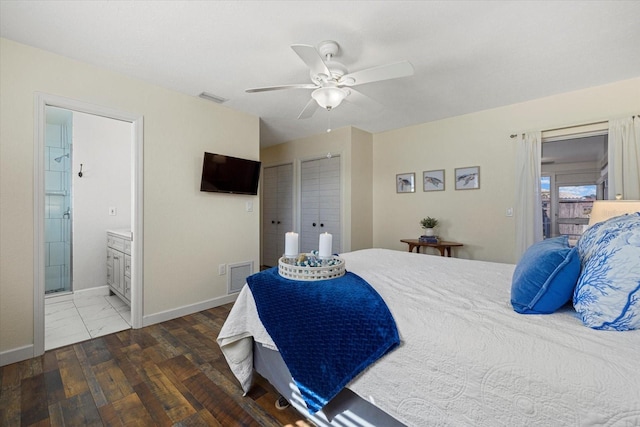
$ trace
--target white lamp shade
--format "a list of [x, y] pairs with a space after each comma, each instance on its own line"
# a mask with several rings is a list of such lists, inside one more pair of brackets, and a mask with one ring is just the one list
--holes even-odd
[[347, 94], [344, 90], [336, 87], [324, 87], [315, 90], [311, 93], [313, 98], [322, 108], [327, 109], [332, 109], [336, 107], [346, 98]]
[[606, 220], [613, 217], [631, 213], [640, 212], [640, 200], [596, 200], [593, 204], [589, 222], [589, 226]]

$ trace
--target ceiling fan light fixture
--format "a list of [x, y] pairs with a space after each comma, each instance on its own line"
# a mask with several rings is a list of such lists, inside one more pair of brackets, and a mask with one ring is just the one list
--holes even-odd
[[340, 52], [338, 42], [328, 40], [321, 42], [317, 49], [313, 46], [302, 44], [294, 44], [290, 47], [308, 67], [311, 84], [294, 84], [254, 88], [245, 90], [249, 93], [264, 92], [286, 89], [314, 89], [301, 113], [298, 115], [298, 119], [309, 119], [319, 107], [329, 111], [340, 105], [343, 100], [348, 97], [351, 103], [373, 109], [380, 109], [381, 105], [374, 100], [350, 87], [355, 86], [414, 75], [414, 69], [410, 62], [405, 61], [363, 69], [352, 73], [340, 62], [333, 60]]
[[345, 99], [348, 94], [347, 92], [340, 88], [334, 87], [322, 87], [324, 88], [319, 88], [313, 91], [311, 95], [318, 105], [325, 109], [329, 110], [334, 108], [338, 106]]

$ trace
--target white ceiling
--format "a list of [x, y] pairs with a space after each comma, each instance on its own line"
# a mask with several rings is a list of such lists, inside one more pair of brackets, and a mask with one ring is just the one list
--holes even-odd
[[[222, 105], [261, 117], [261, 143], [262, 147], [326, 131], [330, 114], [332, 129], [349, 125], [374, 133], [640, 76], [640, 1], [375, 1], [16, 1], [0, 0], [0, 36], [106, 68], [193, 96], [205, 91], [229, 100]], [[338, 41], [343, 53], [337, 58], [350, 72], [407, 59], [415, 66], [415, 76], [358, 86], [359, 91], [381, 102], [385, 108], [375, 113], [345, 102], [330, 113], [320, 110], [310, 119], [296, 120], [312, 92], [304, 89], [248, 94], [245, 88], [309, 82], [308, 68], [289, 46], [294, 43], [316, 45], [327, 39]]]

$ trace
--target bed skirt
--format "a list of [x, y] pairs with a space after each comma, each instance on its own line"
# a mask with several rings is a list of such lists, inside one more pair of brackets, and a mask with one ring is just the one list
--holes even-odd
[[253, 349], [254, 367], [257, 372], [274, 386], [279, 393], [283, 396], [302, 414], [319, 427], [330, 426], [343, 426], [347, 425], [366, 426], [406, 427], [406, 425], [398, 421], [368, 401], [360, 397], [347, 388], [343, 390], [319, 411], [314, 414], [309, 414], [305, 403], [286, 366], [280, 354], [276, 351], [254, 342]]

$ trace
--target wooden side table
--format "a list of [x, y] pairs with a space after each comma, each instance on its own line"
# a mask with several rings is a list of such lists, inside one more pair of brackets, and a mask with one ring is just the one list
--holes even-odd
[[431, 247], [435, 248], [439, 250], [441, 256], [445, 256], [451, 257], [451, 247], [461, 247], [464, 245], [461, 243], [445, 241], [440, 241], [437, 243], [432, 243], [422, 242], [418, 239], [402, 239], [401, 242], [409, 244], [409, 252], [413, 252], [414, 248], [416, 249], [416, 253], [419, 253], [421, 247]]

